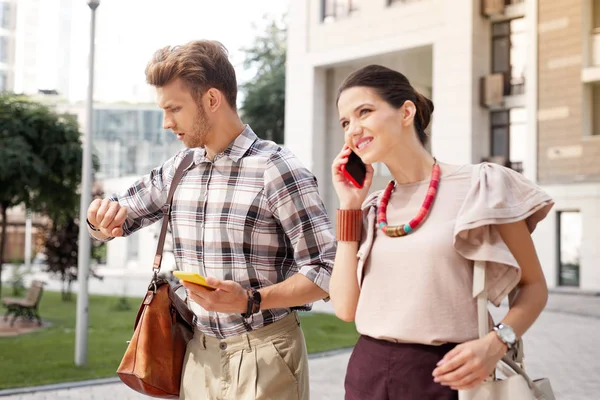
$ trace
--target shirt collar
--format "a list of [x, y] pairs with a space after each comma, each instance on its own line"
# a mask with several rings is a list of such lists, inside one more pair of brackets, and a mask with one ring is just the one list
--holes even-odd
[[[229, 157], [234, 162], [238, 162], [247, 152], [252, 145], [257, 140], [257, 136], [250, 127], [250, 126], [246, 124], [244, 129], [228, 147], [221, 153], [218, 153]], [[202, 148], [196, 148], [194, 160], [195, 165], [207, 160], [206, 155], [206, 150]]]

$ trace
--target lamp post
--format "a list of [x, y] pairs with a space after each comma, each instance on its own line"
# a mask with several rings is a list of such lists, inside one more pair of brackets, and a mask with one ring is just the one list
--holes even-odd
[[88, 206], [91, 202], [92, 180], [92, 145], [94, 73], [95, 43], [96, 13], [100, 0], [86, 0], [91, 11], [90, 34], [88, 91], [86, 109], [86, 128], [84, 132], [80, 207], [78, 255], [78, 278], [79, 288], [77, 302], [75, 365], [80, 366], [86, 365], [87, 360], [88, 308], [88, 284], [91, 249], [91, 242], [86, 223]]

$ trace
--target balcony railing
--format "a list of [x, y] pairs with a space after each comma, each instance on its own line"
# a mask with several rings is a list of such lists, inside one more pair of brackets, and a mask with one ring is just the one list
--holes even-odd
[[490, 108], [503, 105], [505, 96], [516, 96], [525, 94], [525, 77], [507, 77], [508, 74], [497, 73], [483, 76], [480, 83], [480, 104], [485, 107]]
[[511, 6], [523, 3], [526, 1], [524, 0], [482, 0], [482, 4], [481, 11], [484, 16], [489, 17], [498, 16], [504, 14], [507, 6]]
[[485, 76], [481, 78], [480, 87], [480, 102], [482, 106], [489, 108], [494, 106], [498, 106], [502, 105], [504, 97], [504, 74], [491, 74]]
[[356, 1], [348, 0], [322, 0], [322, 18], [323, 22], [332, 22], [336, 20], [350, 16], [353, 12], [357, 10]]
[[508, 89], [508, 94], [505, 90], [505, 95], [509, 95], [513, 96], [526, 94], [525, 93], [525, 77], [521, 76], [522, 77], [511, 77], [509, 82]]

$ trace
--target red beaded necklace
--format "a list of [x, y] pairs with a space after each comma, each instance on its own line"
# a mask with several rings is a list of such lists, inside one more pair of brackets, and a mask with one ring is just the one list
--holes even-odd
[[423, 222], [431, 207], [436, 196], [440, 178], [440, 167], [435, 158], [429, 187], [424, 201], [417, 215], [407, 224], [395, 226], [388, 226], [386, 215], [387, 206], [392, 193], [396, 185], [394, 180], [390, 181], [385, 190], [381, 198], [378, 210], [378, 215], [377, 226], [387, 235], [391, 237], [397, 237], [404, 236], [412, 232]]

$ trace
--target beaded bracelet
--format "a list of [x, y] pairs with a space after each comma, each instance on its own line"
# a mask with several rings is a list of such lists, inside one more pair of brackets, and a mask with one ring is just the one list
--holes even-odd
[[362, 210], [351, 210], [337, 209], [336, 239], [339, 241], [359, 242], [361, 240], [362, 230]]

